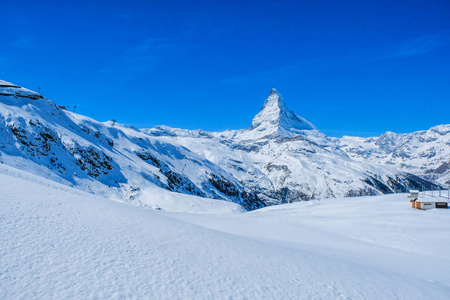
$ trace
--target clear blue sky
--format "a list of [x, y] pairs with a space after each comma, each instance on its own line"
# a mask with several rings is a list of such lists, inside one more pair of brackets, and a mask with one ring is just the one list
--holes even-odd
[[77, 106], [77, 111], [101, 121], [115, 119], [119, 122], [140, 127], [151, 127], [162, 124], [174, 127], [214, 131], [247, 128], [274, 86], [283, 95], [288, 107], [330, 136], [354, 135], [367, 136], [379, 135], [388, 130], [400, 133], [426, 129], [434, 125], [450, 123], [450, 1], [417, 0], [400, 1], [123, 1], [18, 1], [3, 0], [0, 9], [0, 78], [37, 90], [40, 85], [43, 95], [62, 105]]

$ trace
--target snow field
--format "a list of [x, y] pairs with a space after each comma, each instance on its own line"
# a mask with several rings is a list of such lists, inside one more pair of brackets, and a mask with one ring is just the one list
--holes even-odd
[[[249, 213], [208, 215], [159, 212], [123, 204], [89, 194], [22, 172], [20, 178], [0, 172], [0, 242], [0, 299], [60, 299], [64, 298], [87, 299], [97, 298], [164, 299], [445, 299], [450, 296], [449, 278], [450, 264], [446, 256], [449, 249], [448, 212], [435, 210], [426, 212], [410, 210], [403, 194], [394, 196], [390, 206], [386, 197], [339, 199], [291, 204], [263, 209]], [[415, 220], [411, 231], [405, 231], [406, 223]], [[418, 230], [423, 234], [414, 240], [413, 230]]]
[[424, 211], [413, 209], [405, 193], [372, 197], [330, 199], [297, 203], [268, 207], [245, 214], [224, 216], [218, 219], [208, 216], [177, 215], [177, 218], [209, 228], [268, 242], [280, 244], [311, 253], [319, 254], [377, 269], [386, 270], [446, 285], [450, 282], [450, 260], [448, 255], [450, 248], [450, 231], [446, 226], [450, 219], [450, 211], [444, 209]]

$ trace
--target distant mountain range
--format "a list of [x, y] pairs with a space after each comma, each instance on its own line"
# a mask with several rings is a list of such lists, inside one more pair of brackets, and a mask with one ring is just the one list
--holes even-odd
[[425, 131], [408, 134], [387, 133], [378, 138], [344, 137], [340, 139], [328, 137], [309, 122], [286, 108], [285, 101], [274, 88], [249, 128], [219, 132], [208, 132], [200, 130], [186, 130], [160, 126], [149, 129], [139, 129], [110, 121], [102, 123], [81, 115], [70, 112], [37, 93], [5, 81], [0, 81], [0, 162], [28, 171], [77, 188], [94, 193], [140, 203], [148, 194], [145, 190], [157, 187], [176, 192], [235, 202], [248, 209], [289, 202], [330, 197], [373, 195], [407, 191], [411, 189], [435, 189], [444, 184], [450, 184], [450, 125], [440, 125]]
[[379, 165], [389, 165], [403, 171], [415, 174], [423, 178], [431, 181], [435, 181], [446, 186], [450, 185], [450, 125], [439, 125], [428, 130], [402, 134], [398, 134], [391, 132], [387, 132], [380, 137], [364, 138], [343, 136], [345, 137], [335, 140], [341, 149], [346, 152], [348, 156], [357, 161], [364, 162], [368, 162]]

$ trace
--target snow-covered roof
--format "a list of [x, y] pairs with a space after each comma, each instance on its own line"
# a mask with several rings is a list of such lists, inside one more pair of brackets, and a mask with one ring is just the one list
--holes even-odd
[[425, 199], [418, 199], [417, 202], [424, 203], [449, 203], [448, 199], [437, 199], [427, 198]]

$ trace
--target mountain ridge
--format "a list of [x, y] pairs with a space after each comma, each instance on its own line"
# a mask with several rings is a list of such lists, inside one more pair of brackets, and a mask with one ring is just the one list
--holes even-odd
[[264, 110], [278, 105], [271, 119], [254, 123], [259, 126], [240, 130], [220, 132], [193, 131], [160, 126], [149, 129], [139, 129], [114, 122], [101, 123], [89, 118], [63, 109], [50, 100], [38, 97], [33, 93], [17, 97], [17, 93], [0, 87], [0, 91], [9, 95], [0, 95], [0, 160], [9, 165], [45, 176], [78, 188], [139, 204], [145, 204], [149, 195], [145, 190], [161, 188], [180, 193], [235, 202], [250, 210], [274, 204], [329, 197], [371, 195], [405, 191], [410, 188], [437, 187], [432, 182], [388, 166], [382, 166], [352, 159], [335, 140], [326, 136], [306, 120], [287, 110], [283, 98], [273, 89], [258, 116], [265, 115]]
[[422, 130], [414, 132], [400, 134], [388, 131], [379, 137], [372, 137], [366, 138], [346, 136], [336, 140], [342, 150], [348, 154], [353, 159], [359, 161], [366, 161], [381, 165], [391, 165], [401, 170], [414, 173], [429, 180], [435, 180], [440, 183], [446, 185], [450, 185], [450, 170], [448, 166], [450, 162], [450, 125], [441, 124], [434, 126], [427, 130]]

